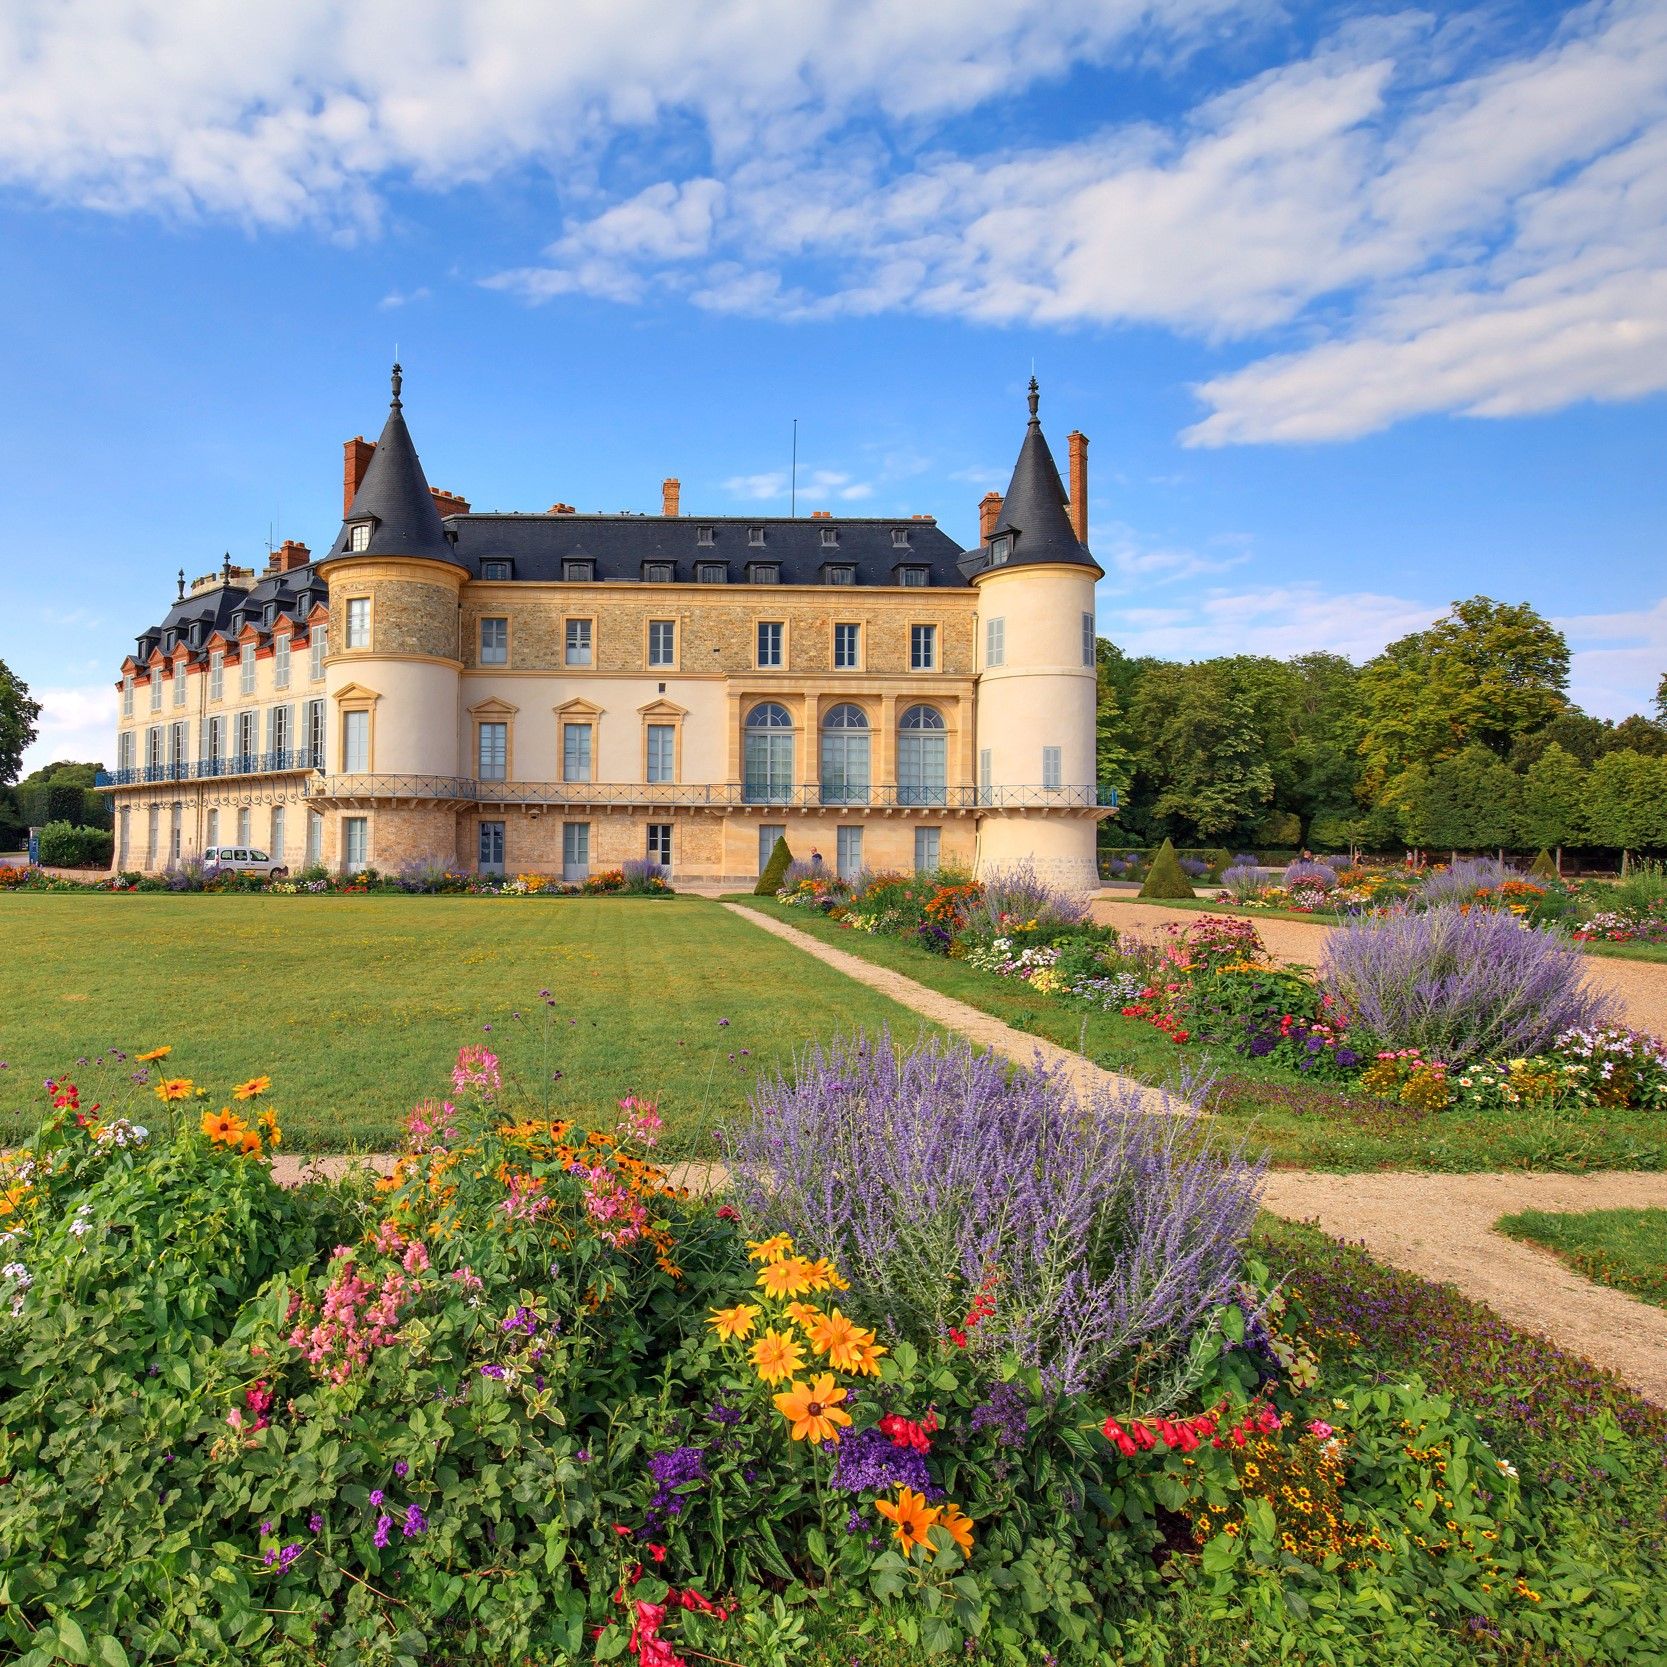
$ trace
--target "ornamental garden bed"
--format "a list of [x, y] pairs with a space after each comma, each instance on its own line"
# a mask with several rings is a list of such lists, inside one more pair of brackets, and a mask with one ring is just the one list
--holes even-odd
[[100, 1106], [64, 1078], [31, 1142], [6, 1158], [0, 1312], [0, 1631], [16, 1660], [479, 1661], [790, 1662], [1197, 1663], [1652, 1659], [1667, 1620], [1663, 1417], [1614, 1382], [1462, 1302], [1301, 1230], [1253, 1231], [1258, 1172], [1213, 1139], [1208, 1118], [1143, 1116], [1131, 1096], [1078, 1103], [1046, 1072], [1011, 1072], [960, 1043], [901, 1050], [878, 1034], [810, 1055], [759, 1089], [725, 1136], [734, 1192], [704, 1201], [670, 1191], [657, 1161], [658, 1110], [636, 1099], [589, 1136], [516, 1100], [491, 1052], [472, 1045], [410, 1117], [396, 1174], [279, 1190], [262, 1159], [284, 1138], [263, 1076], [205, 1098], [165, 1073]]
[[1555, 930], [1532, 927], [1509, 913], [1451, 907], [1357, 921], [1333, 933], [1319, 974], [1272, 964], [1251, 922], [1207, 916], [1141, 938], [1090, 923], [1086, 904], [1017, 873], [981, 886], [961, 876], [875, 877], [846, 890], [823, 876], [797, 876], [777, 895], [774, 911], [860, 954], [899, 966], [925, 982], [1151, 1082], [1202, 1069], [1214, 1076], [1210, 1103], [1225, 1115], [1253, 1119], [1278, 1160], [1330, 1167], [1424, 1164], [1434, 1167], [1662, 1167], [1666, 1161], [1667, 1051], [1658, 1040], [1621, 1027], [1606, 998], [1586, 988], [1579, 951]]

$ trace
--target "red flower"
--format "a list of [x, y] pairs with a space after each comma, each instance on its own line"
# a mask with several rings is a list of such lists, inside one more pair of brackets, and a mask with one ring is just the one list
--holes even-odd
[[667, 1554], [666, 1546], [659, 1544], [651, 1543], [646, 1547], [654, 1563], [663, 1563]]

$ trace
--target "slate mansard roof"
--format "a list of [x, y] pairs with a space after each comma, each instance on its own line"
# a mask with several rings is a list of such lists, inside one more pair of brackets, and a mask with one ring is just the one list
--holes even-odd
[[232, 579], [211, 590], [177, 599], [159, 624], [150, 627], [138, 636], [134, 658], [142, 666], [156, 648], [168, 655], [182, 642], [197, 659], [217, 631], [234, 641], [247, 623], [256, 626], [265, 641], [279, 617], [288, 616], [295, 627], [302, 628], [315, 607], [327, 603], [327, 586], [312, 566], [302, 566], [283, 573], [265, 575], [247, 585]]

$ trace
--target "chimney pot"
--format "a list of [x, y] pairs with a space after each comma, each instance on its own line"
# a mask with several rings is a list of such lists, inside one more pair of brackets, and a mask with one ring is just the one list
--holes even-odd
[[375, 445], [359, 435], [344, 443], [343, 513], [344, 519], [349, 511], [375, 450]]
[[980, 544], [988, 542], [1000, 520], [1003, 505], [1003, 499], [1001, 494], [993, 490], [985, 494], [979, 505]]
[[662, 484], [662, 515], [668, 517], [677, 517], [680, 513], [680, 480], [676, 477], [666, 477]]
[[1069, 487], [1068, 514], [1078, 542], [1086, 547], [1088, 540], [1088, 487], [1087, 460], [1088, 438], [1079, 431], [1073, 430], [1068, 436], [1068, 459]]

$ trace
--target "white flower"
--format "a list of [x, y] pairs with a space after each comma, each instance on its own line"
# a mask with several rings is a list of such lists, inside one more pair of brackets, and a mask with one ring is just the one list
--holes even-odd
[[1510, 1478], [1516, 1478], [1519, 1474], [1517, 1468], [1506, 1460], [1498, 1459], [1495, 1464], [1500, 1472]]

